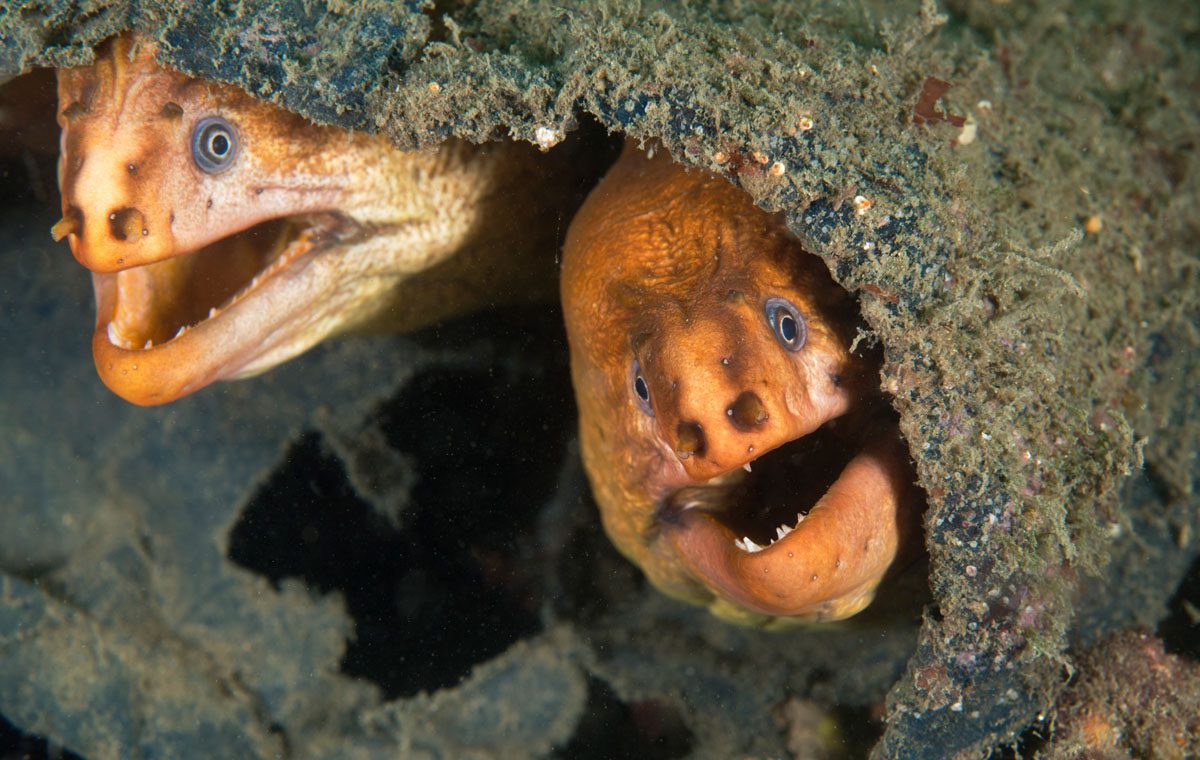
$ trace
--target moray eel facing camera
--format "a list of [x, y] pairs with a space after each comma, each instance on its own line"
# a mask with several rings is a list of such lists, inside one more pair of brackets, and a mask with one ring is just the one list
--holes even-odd
[[571, 224], [564, 250], [562, 292], [580, 420], [584, 462], [610, 538], [659, 588], [670, 595], [708, 606], [718, 616], [749, 624], [842, 620], [869, 605], [881, 580], [908, 555], [918, 538], [919, 497], [906, 450], [879, 394], [877, 364], [849, 350], [859, 319], [851, 296], [833, 282], [822, 260], [804, 251], [779, 218], [756, 208], [745, 193], [719, 177], [678, 166], [661, 149], [652, 158], [628, 143], [621, 158], [590, 196]]
[[159, 66], [151, 42], [126, 34], [100, 46], [92, 65], [58, 71], [59, 123], [62, 129], [59, 168], [63, 218], [51, 231], [55, 239], [68, 238], [73, 255], [92, 272], [98, 311], [92, 343], [95, 364], [103, 381], [117, 394], [138, 404], [166, 403], [217, 380], [255, 375], [298, 354], [331, 335], [361, 328], [412, 329], [487, 303], [551, 297], [554, 291], [554, 232], [567, 192], [555, 182], [571, 173], [547, 174], [544, 159], [530, 146], [508, 142], [477, 146], [450, 140], [435, 151], [401, 152], [383, 137], [318, 125], [230, 86], [196, 79]]

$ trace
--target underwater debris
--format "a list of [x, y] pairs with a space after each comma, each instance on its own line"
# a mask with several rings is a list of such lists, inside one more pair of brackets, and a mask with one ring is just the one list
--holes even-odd
[[916, 102], [913, 108], [912, 122], [917, 125], [945, 122], [955, 126], [962, 127], [967, 122], [964, 117], [950, 114], [937, 109], [937, 103], [952, 86], [950, 83], [932, 76], [928, 76], [924, 80]]
[[1064, 692], [1046, 723], [1053, 728], [1047, 746], [1036, 757], [1051, 760], [1111, 759], [1137, 757], [1180, 760], [1200, 756], [1200, 663], [1164, 651], [1162, 640], [1145, 631], [1129, 631], [1113, 635], [1086, 652], [1080, 660], [1070, 687]]

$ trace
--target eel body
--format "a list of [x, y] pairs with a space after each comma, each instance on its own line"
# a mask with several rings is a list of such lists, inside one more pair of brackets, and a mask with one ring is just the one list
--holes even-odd
[[533, 147], [504, 142], [480, 147], [451, 140], [435, 151], [401, 152], [382, 137], [317, 125], [228, 85], [203, 81], [160, 67], [150, 42], [123, 35], [98, 48], [93, 65], [58, 71], [62, 220], [51, 230], [56, 239], [67, 238], [75, 258], [93, 272], [97, 312], [92, 348], [100, 378], [117, 394], [137, 404], [163, 404], [215, 381], [257, 374], [300, 353], [330, 335], [360, 328], [412, 329], [484, 303], [545, 297], [554, 291], [553, 232], [561, 206], [545, 199], [564, 195], [541, 180]]
[[608, 533], [618, 548], [665, 593], [707, 606], [720, 617], [760, 625], [843, 619], [868, 606], [879, 583], [918, 538], [919, 497], [906, 450], [893, 423], [881, 414], [876, 364], [849, 350], [859, 318], [851, 296], [833, 282], [822, 260], [804, 251], [778, 218], [755, 207], [746, 194], [719, 177], [682, 168], [661, 150], [652, 157], [630, 145], [573, 219], [565, 244], [561, 285], [580, 420], [583, 459]]

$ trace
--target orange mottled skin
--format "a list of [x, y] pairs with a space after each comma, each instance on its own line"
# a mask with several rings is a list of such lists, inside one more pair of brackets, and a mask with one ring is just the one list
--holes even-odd
[[[553, 286], [553, 264], [545, 254], [554, 238], [529, 232], [554, 229], [555, 204], [545, 202], [536, 171], [537, 154], [531, 147], [507, 143], [479, 147], [451, 141], [435, 151], [403, 152], [380, 137], [317, 125], [228, 85], [197, 80], [158, 65], [153, 44], [126, 35], [101, 46], [92, 65], [58, 71], [63, 219], [52, 231], [57, 238], [67, 237], [74, 256], [93, 272], [98, 312], [92, 350], [101, 379], [116, 393], [137, 404], [163, 404], [215, 381], [257, 374], [296, 355], [330, 335], [382, 323], [393, 329], [413, 328], [488, 301], [544, 296]], [[233, 126], [238, 144], [232, 162], [219, 172], [205, 171], [195, 160], [193, 142], [203, 120], [216, 117]]]
[[[906, 453], [892, 424], [881, 422], [868, 409], [878, 386], [871, 363], [849, 352], [856, 323], [854, 303], [832, 281], [822, 261], [804, 251], [779, 218], [757, 209], [744, 193], [720, 178], [676, 165], [661, 149], [652, 158], [628, 144], [621, 158], [581, 208], [567, 235], [561, 284], [580, 419], [583, 456], [606, 530], [616, 545], [664, 593], [701, 604], [724, 618], [755, 624], [842, 619], [862, 610], [915, 533], [918, 500]], [[853, 454], [816, 504], [796, 504], [793, 512], [809, 512], [796, 528], [762, 551], [749, 552], [734, 543], [741, 535], [725, 525], [728, 516], [745, 507], [720, 496], [746, 477], [742, 465], [825, 426], [853, 444]], [[808, 332], [799, 351], [784, 348], [765, 315], [770, 299], [786, 298], [802, 315]], [[639, 369], [650, 403], [639, 402], [635, 379]]]

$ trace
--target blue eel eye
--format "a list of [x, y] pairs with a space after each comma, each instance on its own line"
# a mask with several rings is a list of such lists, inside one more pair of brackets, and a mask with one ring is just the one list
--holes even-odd
[[631, 386], [638, 406], [641, 411], [649, 416], [654, 417], [654, 412], [650, 402], [650, 394], [648, 385], [641, 370], [640, 363], [637, 359], [634, 359], [631, 364], [629, 373]]
[[764, 310], [768, 322], [778, 342], [782, 346], [790, 351], [798, 351], [804, 346], [807, 335], [806, 324], [798, 309], [789, 300], [782, 298], [772, 298], [767, 300]]
[[216, 174], [228, 169], [238, 154], [238, 135], [233, 125], [221, 117], [212, 116], [201, 119], [194, 128], [192, 139], [192, 157], [197, 166], [206, 173]]

